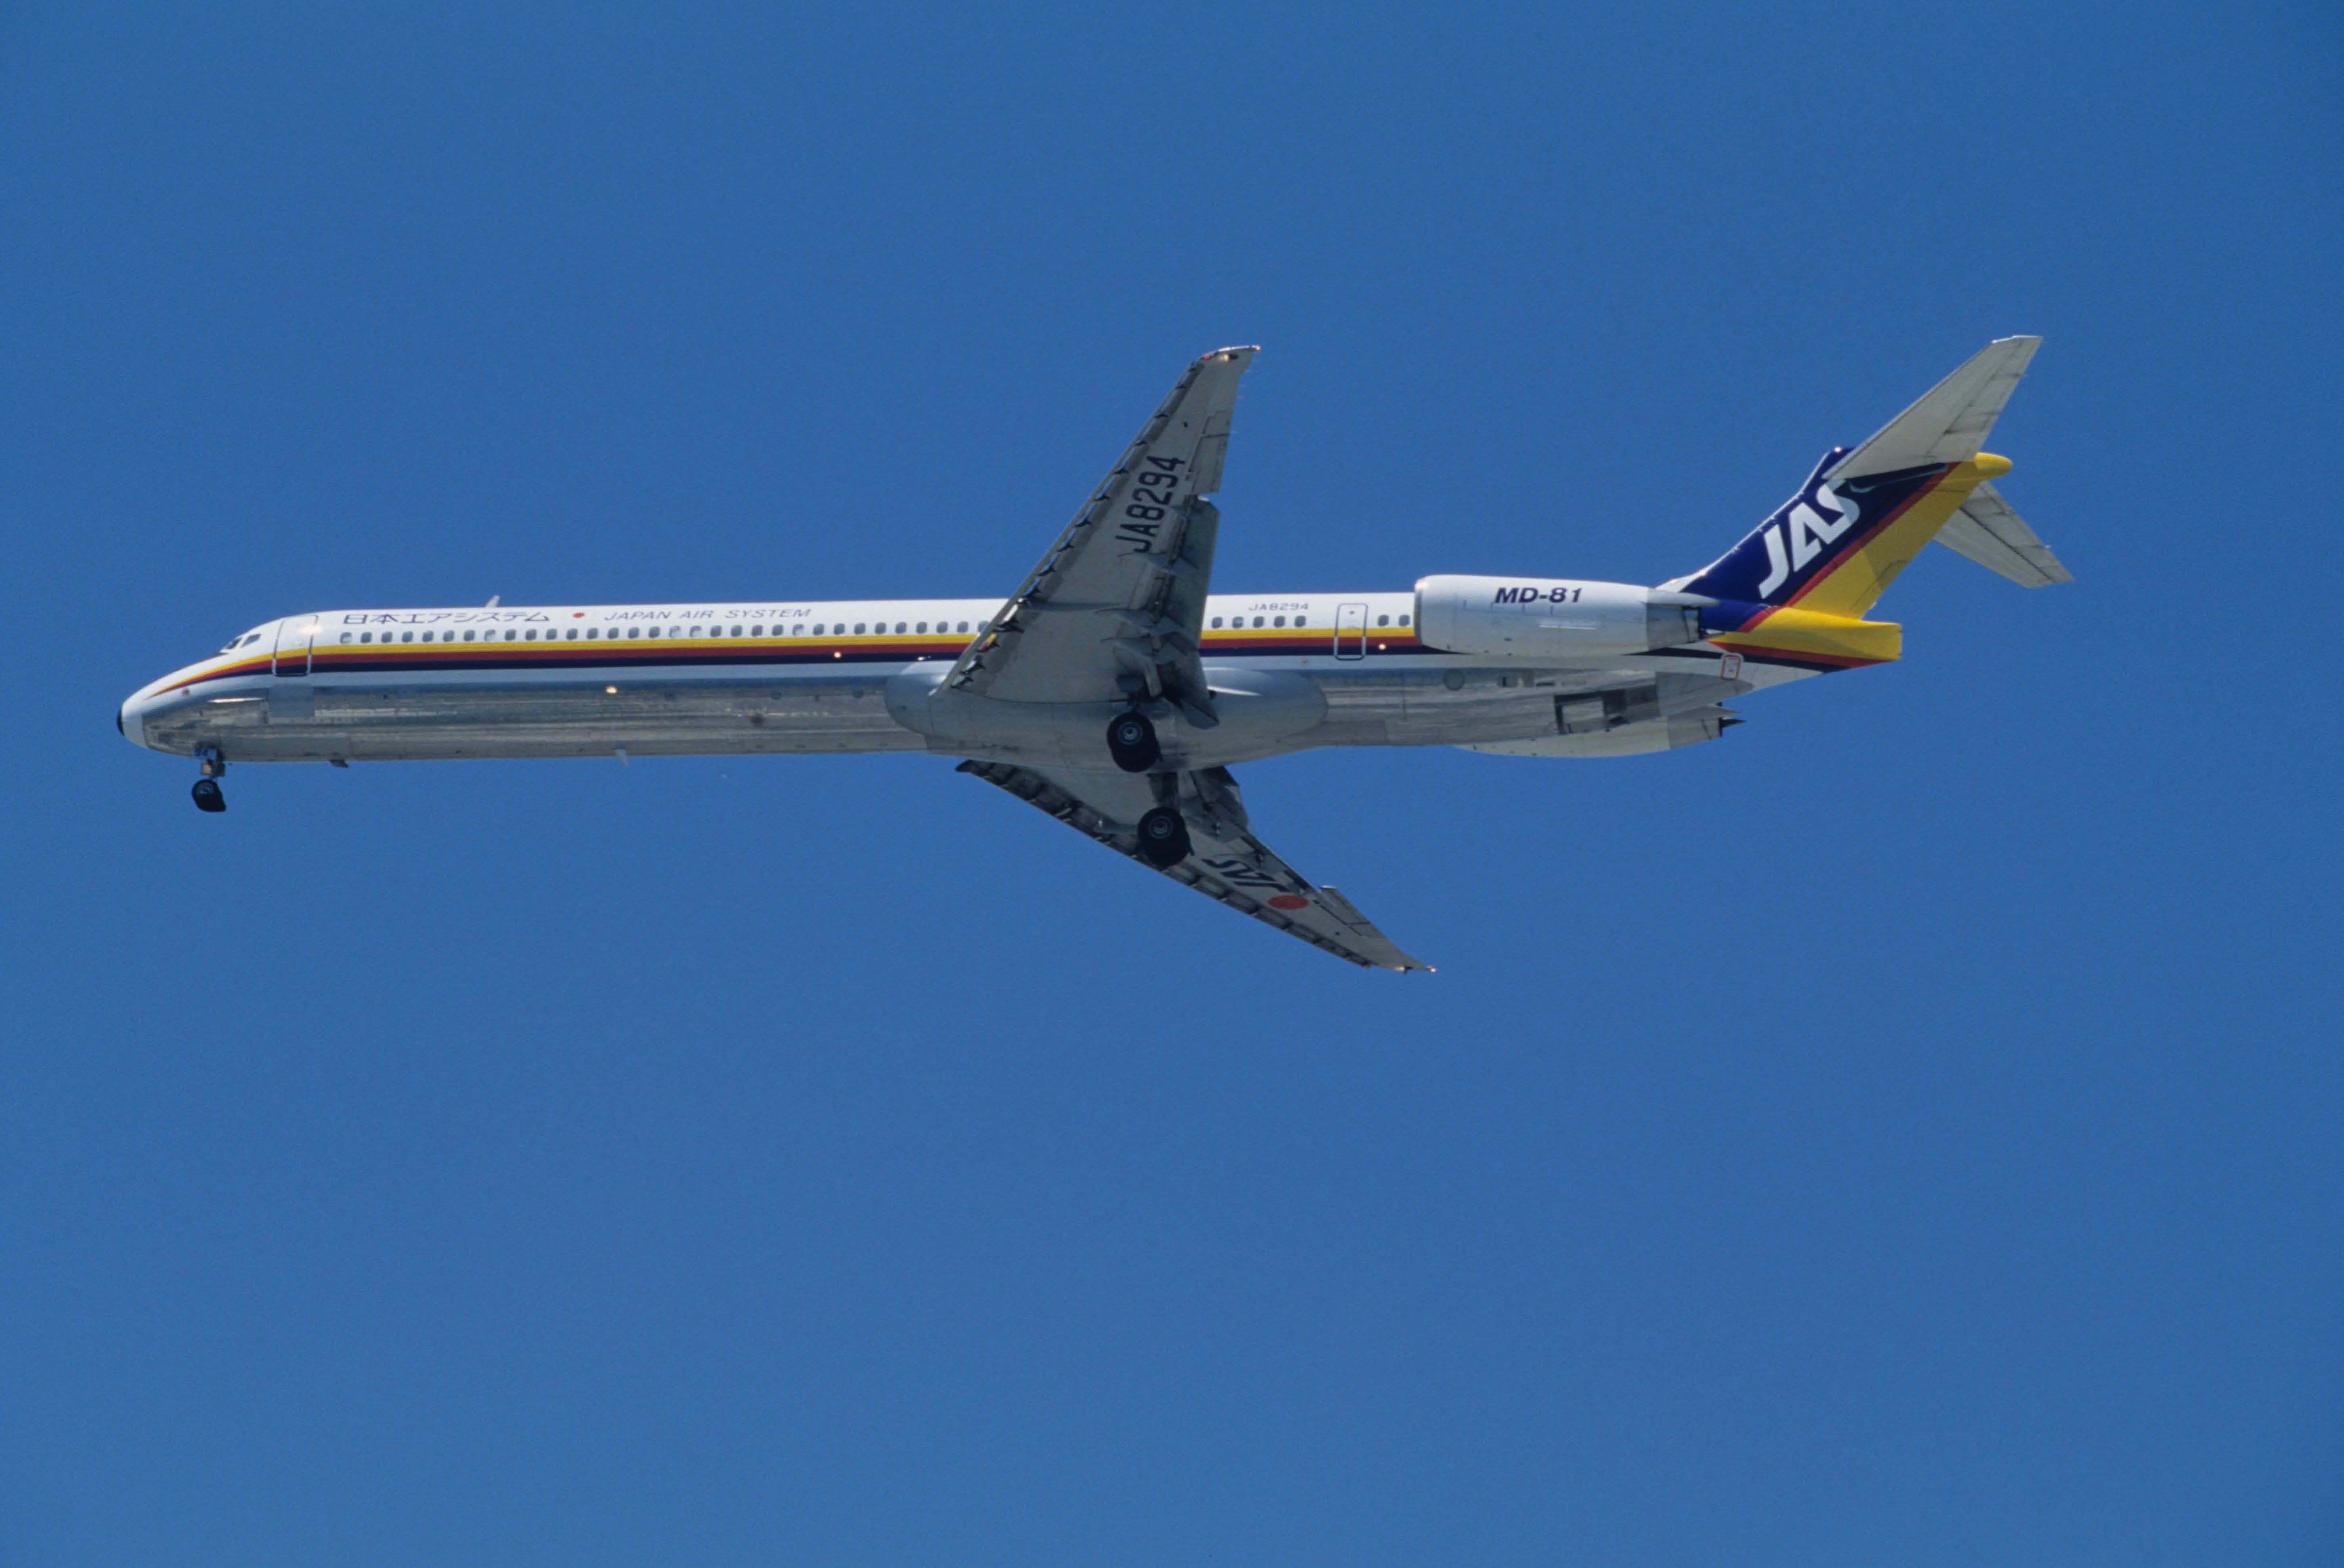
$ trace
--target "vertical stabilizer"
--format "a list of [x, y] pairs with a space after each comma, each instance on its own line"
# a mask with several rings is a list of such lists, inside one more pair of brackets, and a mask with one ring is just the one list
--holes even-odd
[[1859, 619], [1983, 482], [2010, 470], [2009, 461], [1979, 450], [2041, 341], [2035, 337], [2013, 337], [1991, 343], [1858, 448], [1827, 452], [1795, 495], [1708, 569], [1667, 586], [1748, 607], [1750, 625], [1772, 610], [1795, 605], [1811, 613]]

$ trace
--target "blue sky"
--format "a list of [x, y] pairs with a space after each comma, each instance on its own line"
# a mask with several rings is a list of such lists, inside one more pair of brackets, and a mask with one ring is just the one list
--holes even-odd
[[[2344, 1239], [2331, 703], [2314, 637], [2336, 583], [2339, 20], [2319, 6], [1865, 6], [955, 8], [18, 6], [0, 25], [0, 310], [14, 770], [0, 1116], [0, 1553], [15, 1563], [2329, 1563], [2344, 1535]], [[2003, 487], [2080, 579], [2029, 594], [1935, 551], [1882, 604], [1907, 627], [1904, 663], [1755, 698], [1722, 744], [1617, 763], [1328, 751], [1245, 770], [1257, 825], [1306, 873], [1339, 884], [1438, 976], [1361, 975], [1153, 878], [930, 758], [237, 768], [225, 818], [190, 809], [187, 765], [124, 746], [109, 716], [129, 690], [275, 615], [337, 605], [1005, 593], [1195, 352], [1257, 341], [1228, 471], [1217, 584], [1228, 591], [1399, 589], [1434, 571], [1659, 580], [1693, 569], [1992, 336], [2047, 339], [1993, 444], [2018, 464]]]

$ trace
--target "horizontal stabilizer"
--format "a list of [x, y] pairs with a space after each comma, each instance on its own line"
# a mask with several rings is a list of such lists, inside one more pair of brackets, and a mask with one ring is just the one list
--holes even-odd
[[1933, 464], [1955, 463], [1975, 457], [2041, 342], [2039, 337], [2021, 336], [1994, 340], [1829, 471], [1834, 481], [1903, 470]]
[[1974, 487], [1958, 513], [1936, 533], [1936, 541], [1969, 560], [2027, 588], [2073, 582], [2073, 577], [2050, 550], [1988, 482]]

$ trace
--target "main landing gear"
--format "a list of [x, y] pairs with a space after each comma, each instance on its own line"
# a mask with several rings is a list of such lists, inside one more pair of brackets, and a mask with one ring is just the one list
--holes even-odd
[[207, 813], [219, 813], [227, 810], [224, 795], [217, 779], [226, 772], [227, 764], [217, 747], [207, 746], [197, 748], [196, 754], [202, 775], [192, 788], [192, 796], [198, 809]]
[[1153, 723], [1147, 714], [1135, 709], [1116, 716], [1107, 726], [1106, 744], [1112, 758], [1121, 770], [1130, 773], [1145, 773], [1161, 758], [1161, 749]]
[[1151, 865], [1159, 869], [1168, 869], [1187, 857], [1192, 848], [1187, 828], [1179, 811], [1173, 805], [1158, 805], [1142, 815], [1137, 824], [1138, 845], [1141, 855]]
[[[1159, 774], [1150, 779], [1158, 804], [1138, 818], [1137, 828], [1138, 855], [1156, 868], [1167, 870], [1187, 858], [1193, 849], [1188, 831], [1177, 804], [1176, 778]], [[1153, 722], [1137, 706], [1111, 719], [1106, 735], [1109, 754], [1119, 769], [1131, 774], [1146, 774], [1161, 760], [1161, 746]]]

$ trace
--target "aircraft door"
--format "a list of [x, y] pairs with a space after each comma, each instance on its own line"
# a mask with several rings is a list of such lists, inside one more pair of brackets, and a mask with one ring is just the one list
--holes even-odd
[[1364, 657], [1366, 639], [1368, 606], [1364, 603], [1346, 603], [1339, 606], [1334, 640], [1334, 656], [1339, 659], [1359, 659]]
[[304, 677], [309, 673], [312, 644], [319, 622], [312, 617], [292, 618], [279, 623], [273, 663], [274, 673], [278, 676]]

